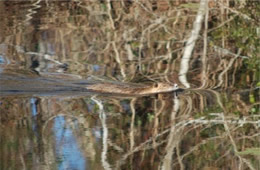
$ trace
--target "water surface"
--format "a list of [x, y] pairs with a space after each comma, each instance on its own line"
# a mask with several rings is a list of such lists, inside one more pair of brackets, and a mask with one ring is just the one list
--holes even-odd
[[[257, 55], [257, 23], [255, 19], [257, 4], [247, 4], [247, 8], [242, 8], [239, 3], [230, 4], [230, 8], [243, 11], [244, 15], [222, 10], [218, 4], [211, 1], [209, 5], [208, 30], [204, 26], [194, 48], [186, 76], [190, 88], [178, 93], [168, 93], [139, 96], [114, 95], [90, 92], [84, 88], [90, 77], [100, 81], [113, 81], [124, 84], [132, 83], [141, 84], [159, 82], [178, 83], [180, 87], [185, 87], [180, 78], [181, 62], [186, 40], [192, 28], [198, 5], [185, 2], [174, 1], [170, 3], [163, 1], [153, 3], [140, 1], [11, 1], [0, 1], [1, 28], [0, 38], [0, 169], [78, 169], [238, 169], [260, 169], [259, 155], [260, 145], [259, 129], [260, 125], [259, 104], [259, 61]], [[244, 23], [243, 28], [235, 24]], [[252, 20], [247, 20], [245, 16], [250, 16]], [[228, 24], [223, 23], [230, 19]]]

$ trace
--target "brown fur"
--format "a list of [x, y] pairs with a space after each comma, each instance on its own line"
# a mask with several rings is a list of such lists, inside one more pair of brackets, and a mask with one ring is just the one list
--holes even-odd
[[97, 92], [108, 93], [124, 94], [135, 95], [141, 95], [158, 93], [167, 92], [173, 91], [178, 89], [178, 88], [177, 84], [172, 85], [167, 83], [158, 83], [153, 86], [152, 85], [142, 86], [133, 86], [126, 84], [127, 85], [122, 84], [108, 83], [98, 83], [96, 84], [89, 85], [86, 87], [88, 90], [92, 90]]

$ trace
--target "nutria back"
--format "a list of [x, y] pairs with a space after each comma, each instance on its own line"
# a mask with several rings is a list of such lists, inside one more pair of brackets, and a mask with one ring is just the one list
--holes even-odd
[[111, 93], [122, 94], [137, 95], [141, 95], [159, 93], [168, 92], [176, 90], [178, 90], [178, 85], [176, 84], [172, 85], [168, 83], [158, 83], [151, 85], [147, 85], [139, 86], [135, 84], [127, 84], [119, 83], [121, 84], [113, 83], [109, 83], [104, 82], [100, 83], [92, 84], [86, 86], [87, 90], [89, 90], [104, 93]]

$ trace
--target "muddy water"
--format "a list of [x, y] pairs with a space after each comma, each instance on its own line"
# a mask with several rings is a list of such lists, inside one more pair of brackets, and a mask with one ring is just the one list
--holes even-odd
[[[168, 93], [139, 96], [114, 95], [90, 92], [85, 88], [86, 83], [94, 84], [99, 81], [112, 81], [124, 84], [134, 83], [140, 85], [153, 82], [177, 83], [180, 87], [185, 87], [180, 78], [180, 65], [184, 48], [184, 41], [191, 30], [193, 18], [196, 14], [189, 4], [185, 6], [177, 2], [173, 3], [178, 9], [164, 2], [155, 4], [137, 2], [115, 1], [108, 2], [76, 1], [71, 2], [65, 1], [14, 1], [6, 2], [0, 1], [0, 8], [0, 76], [0, 169], [6, 170], [11, 169], [96, 169], [212, 169], [260, 169], [259, 152], [259, 129], [260, 125], [258, 71], [246, 66], [245, 57], [231, 55], [238, 50], [231, 45], [235, 41], [221, 40], [229, 50], [229, 54], [216, 52], [212, 44], [222, 44], [213, 38], [209, 38], [212, 42], [207, 46], [206, 57], [203, 58], [202, 38], [197, 41], [186, 77], [190, 88], [179, 93]], [[89, 81], [88, 77], [96, 77], [98, 81]], [[228, 17], [224, 14], [217, 19]]]

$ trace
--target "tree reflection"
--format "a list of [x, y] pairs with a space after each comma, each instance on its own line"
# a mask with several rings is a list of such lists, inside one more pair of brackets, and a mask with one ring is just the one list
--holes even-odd
[[[259, 81], [259, 21], [259, 1], [212, 1], [200, 0], [201, 4], [177, 0], [173, 1], [163, 0], [153, 2], [147, 1], [72, 1], [52, 2], [47, 0], [31, 2], [0, 2], [1, 29], [0, 34], [0, 154], [0, 169], [138, 169], [259, 169]], [[79, 79], [83, 85], [91, 78], [95, 78], [102, 82], [114, 81], [129, 85], [133, 83], [142, 84], [156, 82], [178, 83], [179, 87], [191, 87], [177, 94], [170, 93], [141, 96], [131, 96], [96, 93], [86, 93], [77, 86], [67, 86]], [[14, 89], [13, 94], [3, 95], [4, 88]], [[18, 91], [19, 87], [27, 88], [30, 93]], [[28, 81], [26, 85], [24, 79], [40, 79], [36, 82]], [[45, 95], [40, 95], [37, 89], [42, 88]], [[199, 23], [196, 27], [196, 16], [200, 18]], [[8, 79], [4, 79], [6, 74], [11, 75]], [[52, 80], [45, 84], [47, 78]], [[194, 37], [192, 30], [197, 32]], [[192, 45], [188, 52], [185, 50]], [[180, 77], [185, 76], [184, 82]]]

